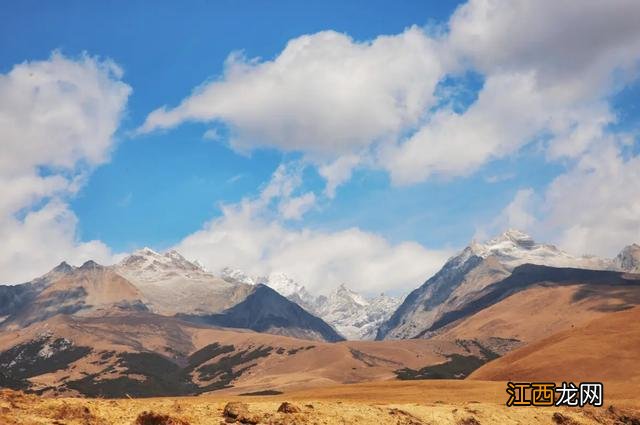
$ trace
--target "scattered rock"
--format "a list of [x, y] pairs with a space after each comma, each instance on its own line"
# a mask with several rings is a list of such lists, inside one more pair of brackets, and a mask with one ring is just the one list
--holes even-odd
[[230, 402], [225, 405], [223, 412], [223, 415], [227, 423], [238, 422], [244, 424], [256, 424], [260, 422], [261, 418], [256, 415], [252, 415], [249, 411], [248, 405], [244, 403], [240, 402]]
[[244, 403], [238, 402], [230, 402], [225, 405], [223, 412], [223, 416], [233, 419], [237, 419], [241, 416], [249, 413], [248, 405]]
[[458, 421], [458, 425], [480, 425], [480, 422], [474, 417], [466, 417], [468, 418], [464, 418]]
[[626, 425], [640, 425], [640, 417], [637, 413], [630, 410], [625, 410], [617, 408], [612, 405], [607, 409], [607, 415], [615, 420], [617, 424]]
[[31, 403], [36, 401], [37, 397], [33, 395], [25, 393], [21, 391], [16, 391], [8, 389], [0, 389], [0, 400], [5, 400], [9, 402], [12, 407], [16, 407], [18, 403]]
[[570, 417], [558, 412], [555, 412], [552, 417], [552, 419], [555, 424], [562, 425], [579, 425], [579, 422], [576, 421]]
[[277, 411], [277, 412], [290, 414], [293, 413], [300, 413], [301, 409], [293, 404], [288, 402], [283, 402], [279, 407]]
[[138, 416], [136, 420], [135, 425], [190, 425], [189, 423], [181, 419], [175, 418], [170, 416], [157, 413], [149, 411], [145, 411]]
[[633, 417], [625, 415], [623, 415], [619, 417], [620, 423], [626, 425], [640, 425], [640, 417], [637, 416]]
[[87, 422], [94, 418], [90, 411], [88, 407], [84, 406], [72, 406], [65, 402], [55, 409], [52, 415], [54, 419], [81, 419]]
[[394, 408], [389, 409], [389, 414], [393, 416], [398, 416], [398, 424], [405, 425], [423, 425], [423, 422], [418, 418], [406, 411], [400, 409]]

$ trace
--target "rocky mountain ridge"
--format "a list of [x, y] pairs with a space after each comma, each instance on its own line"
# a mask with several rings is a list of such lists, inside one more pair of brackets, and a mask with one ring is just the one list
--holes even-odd
[[439, 318], [451, 311], [458, 310], [482, 296], [485, 289], [491, 285], [507, 278], [519, 267], [527, 264], [559, 268], [568, 268], [588, 270], [611, 270], [629, 272], [635, 271], [640, 252], [633, 245], [624, 249], [616, 259], [606, 259], [590, 256], [573, 256], [551, 245], [537, 243], [526, 233], [511, 229], [484, 243], [473, 242], [458, 254], [450, 258], [440, 270], [422, 285], [410, 293], [389, 319], [379, 327], [376, 339], [396, 339], [411, 338], [428, 335], [424, 332], [433, 326]]
[[44, 323], [53, 317], [61, 315], [84, 316], [102, 316], [116, 313], [126, 315], [144, 311], [163, 317], [180, 317], [184, 320], [212, 325], [251, 329], [257, 331], [317, 340], [338, 341], [343, 339], [332, 327], [270, 288], [245, 284], [227, 282], [211, 274], [174, 251], [162, 254], [147, 249], [137, 251], [114, 266], [103, 266], [89, 260], [78, 268], [63, 262], [46, 274], [25, 284], [10, 286], [0, 286], [0, 331], [16, 329], [36, 323]]
[[266, 277], [251, 277], [239, 269], [225, 268], [221, 273], [222, 278], [230, 282], [243, 282], [254, 284], [262, 283], [270, 287], [313, 314], [321, 318], [331, 325], [348, 340], [369, 340], [373, 339], [380, 324], [386, 320], [401, 302], [401, 298], [388, 296], [384, 294], [368, 298], [350, 289], [344, 284], [339, 285], [328, 296], [322, 295], [314, 296], [302, 285], [282, 272], [273, 273]]

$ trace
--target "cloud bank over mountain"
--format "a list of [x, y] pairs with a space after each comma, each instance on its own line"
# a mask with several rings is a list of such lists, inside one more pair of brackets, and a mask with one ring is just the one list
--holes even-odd
[[[186, 121], [221, 121], [230, 127], [232, 148], [245, 151], [267, 146], [287, 152], [299, 152], [318, 168], [327, 183], [325, 194], [332, 198], [337, 187], [349, 179], [355, 166], [386, 170], [395, 184], [408, 185], [436, 177], [468, 176], [490, 161], [517, 153], [522, 147], [537, 143], [549, 161], [565, 165], [566, 172], [557, 178], [542, 196], [547, 207], [525, 225], [536, 234], [556, 233], [556, 242], [573, 251], [589, 250], [591, 245], [600, 246], [597, 253], [608, 254], [626, 241], [629, 230], [636, 240], [640, 234], [637, 224], [625, 219], [635, 213], [636, 206], [627, 204], [639, 194], [626, 186], [624, 196], [604, 195], [607, 207], [620, 213], [608, 218], [595, 211], [576, 215], [568, 222], [563, 211], [584, 210], [582, 195], [563, 195], [570, 182], [586, 178], [603, 192], [609, 179], [631, 182], [637, 173], [637, 155], [624, 153], [625, 145], [636, 136], [610, 129], [619, 116], [610, 104], [611, 96], [637, 78], [640, 55], [640, 8], [635, 1], [617, 0], [610, 4], [590, 0], [579, 5], [549, 1], [501, 1], [471, 0], [457, 9], [446, 24], [435, 28], [410, 27], [400, 34], [380, 36], [368, 41], [357, 41], [345, 34], [327, 31], [296, 37], [273, 59], [248, 58], [237, 52], [228, 57], [223, 76], [200, 85], [176, 107], [165, 106], [150, 113], [139, 131], [144, 133], [174, 127]], [[461, 112], [452, 98], [458, 92], [470, 89], [463, 79], [470, 72], [480, 74], [482, 81], [475, 98]], [[605, 151], [606, 165], [592, 161]], [[462, 81], [442, 89], [447, 78]], [[529, 188], [523, 187], [514, 201], [519, 202]]]
[[34, 270], [44, 271], [63, 259], [79, 262], [90, 259], [110, 262], [112, 255], [109, 248], [100, 241], [81, 242], [76, 233], [76, 217], [66, 201], [83, 186], [93, 168], [107, 161], [115, 143], [114, 135], [120, 123], [131, 88], [122, 81], [122, 71], [115, 63], [86, 55], [73, 59], [55, 51], [48, 60], [27, 62], [14, 66], [7, 74], [0, 74], [0, 138], [2, 142], [2, 154], [0, 158], [0, 180], [3, 190], [0, 200], [0, 237], [4, 241], [0, 250], [0, 282], [18, 282], [33, 278]]
[[374, 294], [388, 290], [399, 292], [415, 286], [415, 281], [420, 281], [440, 268], [451, 252], [447, 249], [430, 250], [415, 242], [403, 242], [394, 244], [377, 234], [354, 227], [336, 231], [328, 231], [305, 228], [295, 229], [288, 227], [284, 216], [277, 211], [295, 198], [294, 191], [300, 182], [300, 168], [281, 166], [274, 174], [271, 181], [256, 198], [247, 198], [236, 204], [223, 205], [223, 215], [205, 224], [202, 229], [186, 237], [175, 248], [189, 258], [196, 258], [208, 269], [218, 273], [228, 266], [241, 269], [253, 275], [268, 275], [274, 272], [285, 272], [314, 292], [327, 292], [340, 283], [348, 282], [356, 290]]
[[[428, 243], [433, 227], [416, 226], [413, 235], [398, 237], [366, 223], [336, 225], [307, 221], [308, 216], [339, 200], [340, 190], [362, 171], [378, 174], [393, 191], [434, 182], [445, 184], [478, 177], [478, 172], [502, 160], [528, 161], [534, 154], [555, 168], [555, 174], [541, 186], [532, 175], [508, 188], [510, 198], [490, 207], [498, 213], [477, 220], [473, 209], [459, 219], [476, 227], [477, 235], [490, 235], [509, 227], [520, 227], [573, 253], [613, 256], [619, 247], [640, 240], [638, 178], [640, 174], [637, 131], [624, 124], [626, 111], [615, 108], [614, 96], [638, 82], [640, 59], [640, 4], [632, 0], [568, 2], [468, 0], [443, 21], [421, 27], [425, 19], [398, 32], [361, 38], [329, 29], [295, 36], [269, 57], [252, 57], [240, 50], [229, 53], [221, 71], [181, 94], [154, 98], [131, 138], [173, 133], [181, 124], [197, 122], [208, 144], [224, 143], [243, 156], [266, 151], [277, 153], [281, 161], [268, 182], [221, 203], [220, 211], [188, 228], [185, 234], [168, 242], [213, 270], [232, 265], [260, 275], [283, 271], [314, 289], [345, 282], [364, 292], [408, 288], [437, 269], [455, 247]], [[73, 59], [55, 51], [48, 60], [19, 63], [0, 77], [0, 134], [3, 144], [0, 179], [5, 188], [0, 204], [0, 234], [6, 242], [0, 252], [0, 282], [16, 282], [45, 271], [64, 258], [77, 262], [90, 258], [106, 263], [114, 261], [112, 249], [99, 239], [86, 241], [78, 231], [77, 217], [69, 204], [96, 168], [109, 162], [131, 91], [118, 64], [86, 54]], [[311, 169], [322, 183], [309, 185], [307, 170]]]

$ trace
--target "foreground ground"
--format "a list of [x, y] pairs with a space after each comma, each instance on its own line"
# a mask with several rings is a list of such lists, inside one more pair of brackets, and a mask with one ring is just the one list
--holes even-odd
[[[24, 424], [83, 425], [123, 425], [128, 424], [151, 425], [201, 425], [218, 424], [234, 421], [224, 416], [224, 407], [229, 402], [243, 402], [249, 410], [244, 417], [245, 423], [284, 424], [412, 424], [447, 424], [466, 425], [489, 424], [640, 424], [640, 402], [629, 385], [622, 383], [605, 383], [606, 394], [605, 407], [597, 409], [506, 407], [505, 383], [499, 382], [465, 381], [416, 381], [410, 382], [390, 381], [374, 383], [336, 386], [269, 396], [226, 396], [222, 395], [194, 397], [108, 400], [71, 398], [43, 398], [7, 391], [0, 394], [0, 423], [4, 425]], [[290, 413], [277, 412], [284, 400], [290, 402], [300, 412]], [[153, 414], [141, 417], [142, 412], [153, 412]]]

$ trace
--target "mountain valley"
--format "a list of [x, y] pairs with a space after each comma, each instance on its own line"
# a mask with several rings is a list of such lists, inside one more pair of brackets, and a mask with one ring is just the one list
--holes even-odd
[[[281, 394], [357, 383], [435, 379], [501, 380], [514, 379], [558, 380], [564, 376], [615, 383], [623, 379], [616, 364], [625, 364], [624, 379], [635, 382], [640, 376], [630, 366], [639, 360], [636, 318], [640, 303], [640, 274], [636, 274], [640, 251], [633, 245], [625, 248], [617, 258], [573, 257], [549, 245], [538, 244], [522, 232], [510, 231], [484, 244], [473, 243], [446, 262], [442, 269], [403, 300], [383, 295], [368, 299], [341, 284], [326, 295], [315, 295], [283, 273], [275, 273], [266, 278], [253, 278], [230, 267], [217, 276], [172, 250], [162, 255], [147, 248], [133, 253], [111, 267], [89, 261], [78, 267], [63, 263], [30, 283], [0, 287], [0, 386], [48, 396], [130, 397], [181, 396], [205, 394]], [[573, 360], [566, 360], [574, 372], [563, 372], [562, 363], [577, 346], [584, 348]]]

